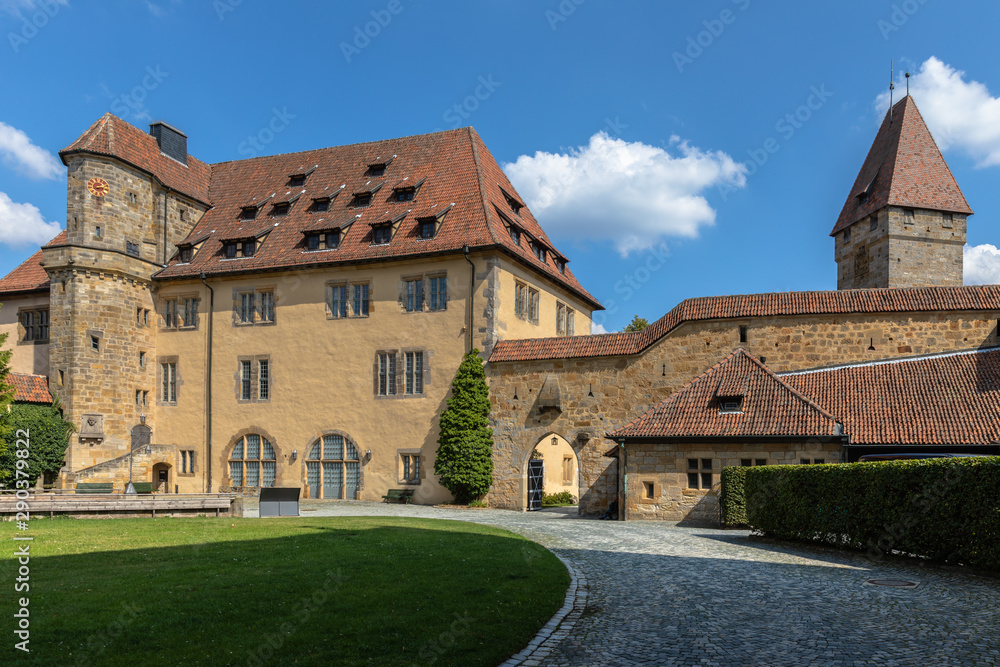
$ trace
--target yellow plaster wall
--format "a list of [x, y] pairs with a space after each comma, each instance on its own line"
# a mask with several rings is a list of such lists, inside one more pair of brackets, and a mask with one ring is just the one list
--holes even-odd
[[0, 304], [0, 334], [8, 334], [3, 348], [13, 350], [11, 362], [11, 372], [25, 374], [48, 375], [49, 369], [49, 343], [21, 342], [23, 334], [20, 329], [18, 316], [19, 310], [41, 306], [49, 306], [49, 297], [47, 293], [16, 298], [8, 298]]
[[[591, 333], [592, 308], [584, 303], [564, 289], [525, 268], [520, 264], [504, 258], [499, 262], [502, 268], [499, 292], [498, 327], [499, 340], [547, 337], [557, 336], [556, 319], [557, 302], [562, 302], [575, 311], [575, 335], [586, 335]], [[515, 286], [518, 281], [539, 290], [539, 323], [535, 324], [528, 320], [518, 318], [516, 314], [516, 291]]]

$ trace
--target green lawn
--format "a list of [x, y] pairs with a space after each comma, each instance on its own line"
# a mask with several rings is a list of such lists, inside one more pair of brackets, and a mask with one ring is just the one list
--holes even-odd
[[[0, 596], [0, 614], [5, 644], [0, 650], [0, 664], [79, 665], [464, 665], [496, 665], [524, 647], [538, 629], [561, 605], [569, 580], [565, 567], [547, 550], [511, 532], [471, 523], [436, 520], [349, 517], [343, 518], [249, 519], [172, 518], [123, 520], [31, 520], [30, 593], [11, 593], [17, 576], [14, 535], [19, 533], [12, 522], [0, 523], [0, 584], [7, 592]], [[30, 597], [30, 656], [14, 649], [15, 597]]]

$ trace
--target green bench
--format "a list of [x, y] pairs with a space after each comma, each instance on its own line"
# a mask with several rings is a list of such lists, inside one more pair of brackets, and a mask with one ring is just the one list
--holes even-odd
[[78, 483], [75, 488], [75, 492], [78, 494], [109, 494], [113, 493], [113, 483]]
[[154, 486], [152, 482], [133, 482], [132, 484], [137, 494], [150, 494], [154, 492]]
[[389, 503], [397, 503], [408, 504], [412, 498], [414, 491], [411, 489], [390, 489], [383, 497], [383, 501]]

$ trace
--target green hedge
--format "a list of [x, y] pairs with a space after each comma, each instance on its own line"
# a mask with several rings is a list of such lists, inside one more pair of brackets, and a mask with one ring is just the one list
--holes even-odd
[[894, 551], [926, 557], [934, 561], [965, 564], [990, 569], [1000, 569], [1000, 457], [981, 457], [799, 466], [772, 466], [748, 468], [745, 474], [746, 517], [751, 528], [765, 535], [782, 539], [815, 541], [868, 551], [873, 557]]
[[749, 525], [746, 512], [745, 482], [747, 467], [724, 467], [721, 474], [721, 490], [720, 494], [721, 522], [722, 526], [728, 528], [745, 527]]

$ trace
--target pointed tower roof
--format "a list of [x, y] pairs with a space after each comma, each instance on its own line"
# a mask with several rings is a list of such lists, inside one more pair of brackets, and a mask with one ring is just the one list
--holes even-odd
[[912, 97], [906, 95], [886, 116], [862, 167], [835, 226], [830, 235], [835, 235], [850, 225], [888, 205], [936, 210], [969, 215], [973, 213], [925, 123]]

